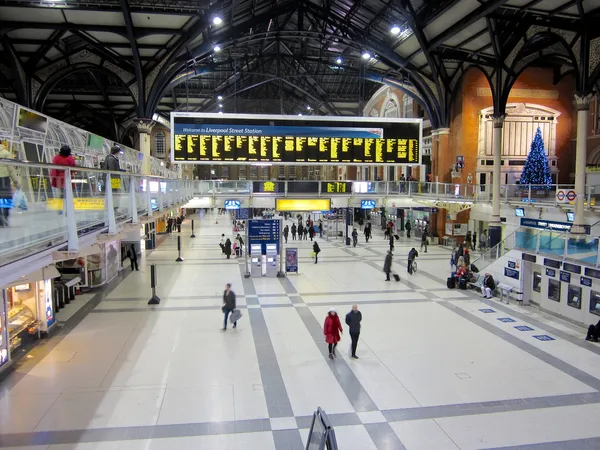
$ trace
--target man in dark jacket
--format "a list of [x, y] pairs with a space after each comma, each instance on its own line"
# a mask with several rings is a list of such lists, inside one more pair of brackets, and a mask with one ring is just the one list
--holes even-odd
[[588, 328], [588, 332], [586, 338], [587, 341], [598, 342], [598, 339], [600, 335], [600, 321], [595, 325], [591, 324]]
[[[236, 297], [235, 293], [231, 289], [231, 285], [232, 284], [228, 283], [224, 292], [223, 297], [223, 303], [222, 310], [224, 313], [224, 325], [223, 330], [227, 330], [227, 321], [230, 313], [232, 313], [236, 308]], [[234, 322], [233, 328], [236, 328], [238, 322]]]
[[484, 298], [492, 298], [492, 293], [494, 290], [496, 286], [495, 282], [491, 274], [487, 273], [486, 272], [482, 288], [482, 293]]
[[117, 156], [121, 151], [120, 146], [114, 145], [111, 149], [110, 154], [105, 158], [103, 166], [103, 170], [116, 171], [120, 171], [120, 164], [119, 160]]
[[359, 359], [356, 355], [357, 344], [359, 339], [362, 317], [362, 315], [358, 308], [356, 304], [352, 306], [352, 310], [346, 315], [345, 321], [349, 328], [349, 332], [351, 337], [352, 342], [351, 347], [351, 355], [353, 359]]
[[418, 253], [414, 247], [409, 251], [408, 257], [408, 261], [407, 268], [408, 273], [412, 275], [413, 273], [413, 261], [414, 263], [416, 257], [418, 257]]
[[384, 281], [390, 281], [390, 276], [392, 269], [391, 270], [393, 256], [392, 251], [389, 251], [386, 256], [383, 270], [386, 274], [386, 280]]

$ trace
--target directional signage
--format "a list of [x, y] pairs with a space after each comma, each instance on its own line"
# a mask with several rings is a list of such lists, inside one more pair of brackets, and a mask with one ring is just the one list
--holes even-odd
[[258, 219], [248, 220], [248, 246], [249, 250], [253, 244], [257, 244], [261, 245], [261, 253], [266, 255], [266, 248], [267, 244], [276, 244], [278, 253], [279, 253], [280, 231], [280, 219], [270, 219], [264, 220]]

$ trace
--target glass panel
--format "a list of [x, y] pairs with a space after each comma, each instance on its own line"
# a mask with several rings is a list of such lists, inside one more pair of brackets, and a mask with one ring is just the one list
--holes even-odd
[[[26, 256], [36, 251], [41, 251], [50, 245], [67, 241], [66, 220], [63, 211], [62, 199], [64, 183], [64, 172], [54, 172], [51, 180], [49, 168], [39, 168], [28, 166], [17, 167], [10, 166], [9, 176], [0, 178], [0, 261], [5, 264]], [[88, 180], [79, 175], [82, 184], [74, 184], [76, 191], [89, 190]], [[18, 182], [21, 188], [20, 193], [13, 197], [16, 193], [14, 180]], [[54, 183], [58, 187], [52, 187], [52, 178]], [[13, 199], [17, 201], [16, 205]]]
[[568, 239], [567, 252], [567, 258], [568, 258], [587, 263], [591, 265], [595, 265], [597, 260], [598, 248], [598, 238], [586, 236], [587, 237], [581, 237], [575, 238], [571, 237]]
[[599, 315], [600, 315], [600, 292], [596, 291], [591, 291], [590, 294], [590, 300], [589, 311], [594, 314]]
[[581, 309], [581, 303], [582, 287], [570, 284], [569, 284], [568, 288], [568, 292], [567, 305], [577, 309]]
[[540, 272], [535, 272], [534, 270], [533, 275], [533, 285], [532, 287], [533, 291], [537, 292], [541, 292], [541, 285], [542, 277]]
[[536, 251], [537, 247], [537, 236], [539, 233], [539, 231], [531, 229], [524, 228], [515, 232], [515, 247], [521, 249], [533, 251]]
[[[107, 178], [105, 174], [97, 171], [78, 170], [72, 176], [74, 183], [73, 195], [74, 199], [75, 218], [79, 234], [85, 234], [105, 226], [107, 214], [105, 198]], [[113, 195], [113, 205], [117, 221], [124, 216], [118, 209], [121, 205], [123, 195], [122, 191], [124, 188], [120, 175], [113, 174], [110, 179]], [[49, 209], [57, 210], [58, 214], [62, 214], [62, 198]], [[60, 195], [64, 195], [61, 189]]]
[[539, 249], [540, 253], [543, 253], [555, 255], [564, 255], [565, 238], [565, 234], [563, 233], [551, 231], [545, 231], [545, 230], [539, 233], [539, 242], [540, 240]]
[[552, 301], [560, 302], [561, 290], [561, 285], [560, 281], [552, 279], [548, 279], [548, 296], [549, 300], [554, 300]]

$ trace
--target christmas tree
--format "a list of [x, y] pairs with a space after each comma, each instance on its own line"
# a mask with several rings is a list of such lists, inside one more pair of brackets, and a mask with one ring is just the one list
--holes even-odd
[[550, 169], [540, 128], [538, 127], [530, 148], [530, 151], [527, 157], [525, 165], [520, 178], [520, 184], [525, 187], [531, 184], [533, 189], [542, 189], [549, 190], [552, 182]]

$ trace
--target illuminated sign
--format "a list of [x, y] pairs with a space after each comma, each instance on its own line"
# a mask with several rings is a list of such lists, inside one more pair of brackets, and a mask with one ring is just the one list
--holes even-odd
[[418, 119], [400, 119], [380, 118], [377, 122], [357, 118], [341, 121], [322, 117], [299, 122], [298, 118], [275, 116], [272, 120], [263, 116], [241, 115], [216, 116], [208, 113], [171, 113], [172, 125], [172, 162], [197, 163], [228, 162], [238, 164], [261, 162], [280, 164], [417, 164], [421, 163], [420, 146], [422, 121]]
[[111, 188], [114, 189], [121, 189], [121, 178], [119, 177], [111, 177]]
[[361, 209], [372, 209], [376, 208], [376, 200], [362, 200], [361, 203]]
[[331, 199], [297, 199], [287, 198], [285, 199], [276, 199], [276, 203], [275, 207], [276, 211], [287, 212], [302, 212], [325, 211], [331, 210]]
[[[558, 222], [542, 220], [525, 218], [521, 218], [520, 225], [522, 226], [534, 228], [555, 230], [558, 231], [570, 231], [573, 224], [572, 223]], [[584, 225], [585, 233], [590, 234], [590, 225]]]
[[[74, 207], [76, 211], [103, 211], [105, 208], [105, 202], [104, 198], [87, 198], [82, 197], [74, 199]], [[60, 211], [63, 210], [63, 199], [57, 198], [53, 198], [46, 201], [46, 206], [48, 210]]]
[[321, 188], [322, 192], [331, 193], [350, 193], [352, 189], [352, 183], [348, 182], [321, 182]]
[[224, 203], [225, 209], [230, 210], [236, 210], [240, 209], [241, 205], [239, 200], [225, 200]]

